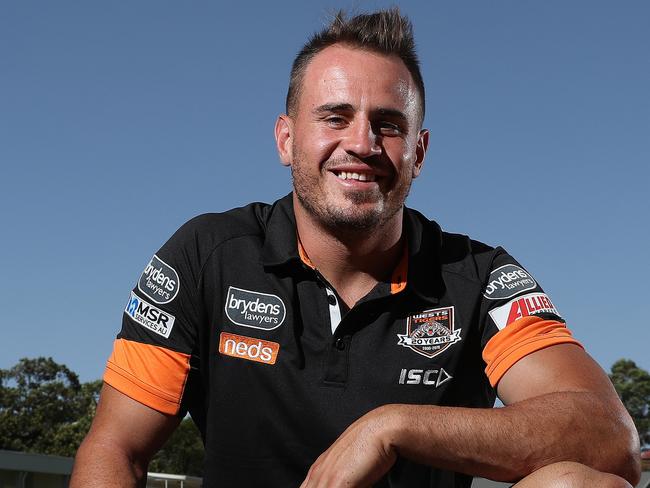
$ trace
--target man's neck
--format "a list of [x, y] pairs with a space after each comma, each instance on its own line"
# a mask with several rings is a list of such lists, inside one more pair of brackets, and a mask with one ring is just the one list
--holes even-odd
[[350, 308], [379, 282], [389, 280], [403, 253], [402, 225], [403, 213], [398, 211], [395, 216], [383, 225], [369, 229], [350, 229], [332, 230], [325, 227], [300, 205], [294, 197], [294, 209], [298, 234], [301, 243], [311, 262], [335, 289], [339, 295]]

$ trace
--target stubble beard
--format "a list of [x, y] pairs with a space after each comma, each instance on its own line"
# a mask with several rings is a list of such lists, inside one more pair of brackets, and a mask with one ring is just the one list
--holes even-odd
[[[365, 192], [350, 192], [345, 195], [347, 205], [343, 207], [338, 205], [335, 198], [329, 198], [325, 189], [319, 185], [328, 167], [340, 163], [340, 161], [330, 161], [324, 165], [320, 177], [310, 175], [300, 169], [306, 164], [294, 150], [295, 158], [291, 168], [294, 191], [302, 207], [321, 225], [334, 233], [355, 233], [362, 231], [380, 230], [398, 212], [402, 210], [404, 202], [410, 190], [410, 182], [404, 187], [393, 190], [400, 192], [389, 199], [379, 188]], [[358, 205], [367, 205], [368, 209], [350, 208]]]

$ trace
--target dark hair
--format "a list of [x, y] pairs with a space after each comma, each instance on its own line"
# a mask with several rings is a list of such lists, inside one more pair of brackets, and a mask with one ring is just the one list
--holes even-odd
[[421, 100], [420, 124], [424, 118], [425, 104], [425, 94], [424, 85], [415, 48], [412, 25], [408, 18], [401, 15], [397, 7], [393, 7], [387, 10], [381, 10], [374, 13], [357, 15], [347, 20], [342, 9], [337, 13], [329, 26], [312, 36], [299, 53], [293, 62], [286, 102], [286, 111], [291, 116], [296, 110], [301, 91], [305, 71], [314, 56], [329, 46], [339, 43], [388, 55], [396, 55], [404, 62], [414, 81]]

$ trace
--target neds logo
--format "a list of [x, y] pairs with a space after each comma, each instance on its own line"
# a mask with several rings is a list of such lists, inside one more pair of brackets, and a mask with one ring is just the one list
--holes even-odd
[[276, 295], [269, 294], [246, 290], [230, 286], [226, 300], [225, 311], [228, 318], [234, 323], [242, 326], [266, 330], [271, 330], [280, 326], [284, 321], [286, 314], [286, 308], [282, 300]]
[[248, 360], [268, 364], [275, 364], [279, 351], [280, 345], [275, 342], [223, 332], [220, 333], [219, 353], [229, 356]]

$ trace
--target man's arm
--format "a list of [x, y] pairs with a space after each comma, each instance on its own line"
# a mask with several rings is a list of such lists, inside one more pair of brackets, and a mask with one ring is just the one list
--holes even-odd
[[179, 417], [164, 414], [150, 408], [130, 398], [104, 383], [95, 417], [90, 430], [77, 452], [70, 485], [71, 488], [92, 487], [128, 487], [145, 486], [148, 464], [153, 455], [157, 452], [181, 421]]
[[366, 486], [381, 478], [390, 468], [398, 455], [428, 465], [503, 481], [517, 481], [543, 466], [562, 461], [574, 461], [601, 471], [619, 475], [634, 484], [639, 480], [638, 438], [633, 424], [604, 372], [581, 348], [571, 344], [560, 344], [537, 351], [518, 361], [502, 378], [498, 386], [498, 394], [507, 406], [497, 409], [479, 409], [410, 405], [387, 405], [373, 410], [351, 425], [313, 465], [303, 486], [340, 486], [351, 480], [350, 486]]

